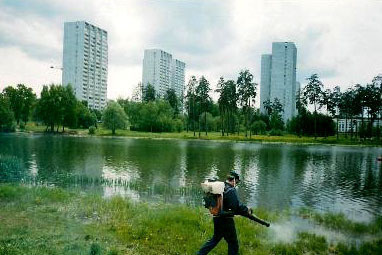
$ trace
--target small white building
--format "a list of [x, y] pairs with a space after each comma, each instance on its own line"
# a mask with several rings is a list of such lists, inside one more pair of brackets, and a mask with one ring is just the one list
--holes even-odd
[[[349, 133], [354, 132], [354, 133], [358, 132], [362, 125], [362, 119], [358, 117], [354, 119], [338, 119], [338, 132], [341, 133]], [[382, 129], [382, 120], [375, 120], [373, 123], [373, 127], [377, 127], [379, 121], [379, 125]], [[366, 118], [364, 118], [363, 121], [364, 125], [367, 126], [369, 122], [370, 121]]]

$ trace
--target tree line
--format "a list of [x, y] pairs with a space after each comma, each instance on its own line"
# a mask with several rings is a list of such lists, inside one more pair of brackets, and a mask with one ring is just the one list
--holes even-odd
[[28, 120], [33, 120], [38, 123], [42, 123], [46, 125], [46, 131], [53, 132], [65, 131], [65, 127], [76, 128], [87, 128], [97, 125], [97, 120], [100, 120], [101, 115], [100, 111], [88, 109], [86, 101], [80, 101], [76, 99], [73, 90], [71, 86], [65, 86], [52, 84], [48, 86], [44, 86], [38, 99], [31, 88], [27, 88], [24, 84], [18, 84], [16, 87], [8, 86], [0, 94], [0, 131], [13, 131], [18, 127], [23, 130]]
[[[381, 130], [380, 123], [382, 115], [382, 76], [380, 75], [373, 78], [371, 82], [365, 85], [357, 84], [341, 92], [339, 85], [331, 89], [327, 88], [325, 89], [317, 74], [314, 74], [307, 78], [308, 82], [304, 89], [298, 92], [296, 98], [297, 98], [296, 107], [298, 111], [298, 115], [289, 122], [289, 130], [293, 133], [304, 135], [325, 136], [339, 134], [339, 119], [344, 119], [344, 123], [345, 136], [356, 137], [363, 139], [374, 137], [379, 139], [381, 135]], [[308, 111], [308, 105], [313, 106], [313, 113]], [[333, 119], [336, 119], [336, 125], [334, 124]], [[323, 110], [320, 114], [317, 110]], [[373, 124], [377, 121], [377, 125]]]
[[[210, 131], [221, 132], [222, 136], [238, 135], [242, 134], [246, 137], [260, 134], [279, 135], [290, 133], [302, 136], [331, 136], [339, 133], [339, 119], [345, 119], [345, 136], [356, 137], [363, 139], [375, 137], [379, 138], [381, 134], [380, 122], [382, 110], [382, 76], [377, 76], [368, 84], [364, 85], [358, 84], [342, 92], [338, 86], [332, 89], [326, 88], [316, 73], [308, 77], [306, 86], [296, 93], [296, 116], [284, 123], [283, 116], [284, 107], [278, 98], [264, 102], [264, 110], [263, 114], [255, 107], [258, 84], [254, 82], [254, 77], [249, 70], [241, 70], [236, 80], [226, 80], [221, 76], [217, 83], [215, 91], [212, 91], [210, 82], [203, 75], [199, 78], [192, 76], [186, 86], [184, 95], [179, 97], [174, 89], [168, 89], [163, 96], [159, 96], [152, 85], [143, 86], [140, 84], [136, 90], [138, 94], [134, 95], [132, 99], [119, 99], [114, 102], [109, 102], [103, 112], [89, 109], [86, 102], [81, 102], [76, 99], [71, 86], [52, 85], [43, 87], [38, 99], [32, 89], [20, 84], [15, 87], [6, 87], [0, 94], [0, 131], [13, 131], [17, 125], [22, 129], [30, 119], [46, 125], [46, 131], [53, 132], [65, 131], [65, 127], [76, 128], [88, 128], [102, 121], [105, 127], [111, 129], [114, 135], [116, 129], [122, 128], [139, 131], [154, 132], [193, 132], [194, 136], [208, 135]], [[217, 93], [218, 97], [217, 102], [212, 101], [211, 92]], [[373, 124], [377, 121], [378, 125]]]

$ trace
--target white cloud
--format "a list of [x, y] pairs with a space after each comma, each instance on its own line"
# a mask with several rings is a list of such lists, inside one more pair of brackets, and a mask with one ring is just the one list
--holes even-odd
[[60, 82], [61, 73], [47, 68], [53, 64], [60, 65], [62, 58], [63, 21], [86, 20], [107, 30], [109, 35], [109, 64], [108, 97], [113, 98], [131, 96], [133, 89], [141, 79], [141, 67], [144, 48], [162, 48], [187, 63], [187, 79], [192, 75], [205, 75], [214, 87], [220, 75], [235, 80], [240, 69], [247, 68], [253, 72], [257, 83], [260, 79], [260, 55], [266, 53], [271, 53], [271, 41], [294, 41], [298, 49], [298, 79], [304, 83], [304, 78], [312, 73], [318, 72], [327, 86], [341, 85], [344, 89], [354, 83], [367, 83], [375, 75], [382, 72], [381, 62], [382, 56], [382, 34], [378, 32], [382, 23], [382, 1], [317, 1], [256, 1], [250, 0], [210, 1], [118, 0], [54, 1], [42, 0], [28, 1], [29, 5], [22, 1], [15, 0], [0, 2], [0, 86], [23, 82], [36, 88], [51, 81]]
[[7, 86], [19, 84], [23, 84], [31, 86], [34, 90], [36, 92], [39, 94], [41, 90], [43, 85], [54, 83], [59, 83], [61, 80], [61, 71], [58, 69], [51, 69], [47, 66], [45, 61], [34, 59], [29, 56], [19, 48], [15, 47], [8, 47], [6, 48], [0, 48], [0, 90], [4, 89]]

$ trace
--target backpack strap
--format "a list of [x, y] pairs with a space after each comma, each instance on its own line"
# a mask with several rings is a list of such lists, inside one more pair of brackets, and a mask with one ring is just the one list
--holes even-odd
[[223, 205], [224, 207], [223, 201], [224, 195], [229, 193], [230, 191], [234, 189], [235, 188], [228, 185], [226, 185], [224, 189], [224, 192], [222, 194], [222, 211], [224, 211]]
[[226, 188], [225, 189], [223, 193], [224, 194], [228, 194], [230, 191], [236, 189], [233, 187], [229, 186]]

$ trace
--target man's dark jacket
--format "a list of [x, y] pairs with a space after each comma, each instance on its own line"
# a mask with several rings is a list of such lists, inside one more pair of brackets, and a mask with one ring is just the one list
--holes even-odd
[[244, 216], [248, 215], [248, 207], [242, 204], [239, 200], [238, 195], [236, 190], [232, 185], [225, 181], [225, 185], [223, 197], [223, 209], [220, 215], [222, 217], [232, 217], [235, 215], [240, 215]]

